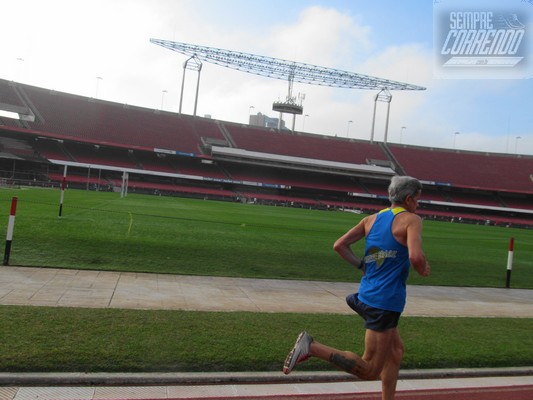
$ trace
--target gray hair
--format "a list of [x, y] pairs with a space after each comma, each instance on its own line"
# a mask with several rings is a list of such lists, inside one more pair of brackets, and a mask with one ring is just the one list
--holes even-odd
[[422, 189], [422, 185], [418, 179], [408, 176], [399, 176], [397, 175], [392, 177], [391, 182], [388, 188], [389, 199], [392, 203], [396, 203], [403, 204], [409, 195], [414, 196]]

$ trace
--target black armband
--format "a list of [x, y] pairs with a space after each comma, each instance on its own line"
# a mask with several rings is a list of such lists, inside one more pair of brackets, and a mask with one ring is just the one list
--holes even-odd
[[357, 269], [362, 270], [364, 269], [364, 258], [362, 258], [360, 263], [358, 267], [357, 265]]

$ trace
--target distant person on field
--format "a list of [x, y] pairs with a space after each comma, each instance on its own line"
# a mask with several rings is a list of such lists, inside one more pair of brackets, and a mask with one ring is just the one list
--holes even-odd
[[[362, 271], [363, 276], [358, 293], [347, 296], [347, 304], [365, 320], [365, 349], [362, 357], [352, 352], [338, 350], [318, 342], [305, 331], [300, 334], [285, 361], [283, 372], [288, 375], [296, 365], [312, 356], [329, 362], [343, 370], [365, 380], [382, 379], [382, 400], [394, 399], [399, 371], [404, 349], [397, 326], [406, 301], [406, 283], [411, 265], [423, 277], [429, 276], [430, 269], [422, 248], [422, 219], [415, 214], [421, 194], [422, 185], [417, 179], [406, 176], [394, 176], [391, 180], [388, 190], [391, 207], [366, 217], [336, 241], [333, 247], [336, 252], [351, 265]], [[362, 259], [352, 251], [351, 246], [365, 237], [365, 253]]]

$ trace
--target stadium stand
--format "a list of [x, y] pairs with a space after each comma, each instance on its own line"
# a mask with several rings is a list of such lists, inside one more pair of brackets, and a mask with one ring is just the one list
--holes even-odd
[[97, 145], [90, 146], [76, 143], [67, 143], [65, 146], [66, 150], [73, 160], [79, 163], [94, 165], [104, 165], [135, 169], [139, 167], [128, 150], [121, 148], [115, 148]]
[[39, 157], [49, 160], [50, 159], [54, 160], [73, 161], [72, 157], [73, 156], [69, 155], [62, 142], [55, 140], [51, 140], [44, 138], [35, 138], [34, 145], [33, 145], [36, 150]]
[[274, 130], [227, 123], [226, 126], [238, 148], [253, 151], [314, 159], [326, 160], [356, 164], [366, 164], [368, 159], [388, 160], [386, 155], [378, 144], [372, 144], [368, 142], [307, 134], [293, 134], [287, 131], [278, 132]]
[[251, 169], [249, 165], [237, 163], [227, 163], [224, 167], [232, 179], [239, 181], [244, 181], [261, 182], [267, 184], [281, 185], [293, 187], [298, 187], [320, 189], [325, 190], [346, 192], [359, 190], [363, 190], [359, 185], [347, 176], [331, 175], [294, 170], [288, 174], [285, 169], [272, 167], [268, 167], [256, 165]]
[[177, 173], [178, 169], [174, 162], [171, 158], [166, 156], [165, 154], [152, 152], [143, 152], [137, 151], [134, 153], [137, 160], [142, 169], [170, 173]]
[[533, 171], [533, 157], [511, 155], [480, 153], [465, 151], [457, 151], [409, 146], [387, 145], [408, 175], [416, 176], [423, 180], [453, 185], [454, 187], [479, 188], [495, 190], [520, 191], [533, 192], [533, 183], [530, 178], [531, 171]]
[[210, 179], [220, 180], [224, 180], [228, 178], [226, 174], [216, 165], [211, 163], [205, 163], [205, 159], [201, 158], [181, 157], [175, 157], [175, 163], [178, 172], [182, 174], [189, 175], [201, 176]]
[[506, 194], [500, 194], [499, 197], [504, 205], [507, 207], [512, 208], [524, 209], [533, 210], [533, 203], [530, 197], [518, 194], [512, 197]]
[[35, 150], [32, 146], [27, 140], [9, 137], [0, 137], [0, 148], [3, 153], [11, 155], [11, 158], [33, 158], [35, 154]]
[[[186, 117], [182, 118], [176, 114], [108, 102], [80, 96], [62, 93], [26, 85], [18, 85], [12, 89], [16, 90], [25, 101], [27, 106], [36, 114], [35, 122], [28, 122], [28, 130], [42, 133], [46, 136], [60, 139], [79, 140], [89, 143], [104, 145], [104, 144], [151, 151], [155, 148], [195, 154], [199, 153], [200, 136], [197, 131], [201, 128], [209, 134], [224, 139], [214, 122], [210, 123], [213, 127], [205, 128], [209, 123], [205, 121], [199, 123]], [[7, 87], [3, 83], [2, 88]], [[6, 118], [1, 121], [5, 122]]]
[[26, 107], [18, 95], [15, 89], [16, 83], [5, 80], [0, 80], [0, 103], [3, 107], [3, 109], [10, 108], [17, 108], [22, 109]]
[[[91, 176], [88, 174], [83, 175], [73, 174], [68, 174], [68, 183], [73, 187], [82, 187], [82, 188], [98, 186], [105, 186], [109, 184], [108, 179], [103, 179], [96, 177]], [[48, 173], [48, 176], [51, 181], [61, 182], [63, 178], [63, 174], [57, 173]]]
[[533, 156], [473, 152], [381, 143], [257, 127], [131, 106], [0, 80], [0, 109], [20, 114], [21, 119], [0, 116], [0, 172], [2, 181], [23, 184], [59, 185], [66, 165], [69, 185], [93, 190], [117, 190], [122, 184], [122, 174], [129, 173], [129, 190], [140, 192], [329, 209], [338, 208], [360, 211], [374, 211], [388, 204], [386, 188], [390, 176], [395, 173], [415, 176], [424, 182], [424, 194], [419, 213], [426, 218], [533, 227]]

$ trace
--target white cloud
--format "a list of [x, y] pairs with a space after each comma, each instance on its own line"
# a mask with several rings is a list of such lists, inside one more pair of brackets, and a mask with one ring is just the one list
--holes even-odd
[[371, 47], [370, 28], [361, 24], [357, 19], [342, 13], [335, 9], [316, 6], [311, 6], [303, 10], [295, 23], [290, 25], [279, 25], [274, 27], [270, 33], [259, 43], [265, 50], [279, 58], [334, 68], [348, 68]]

